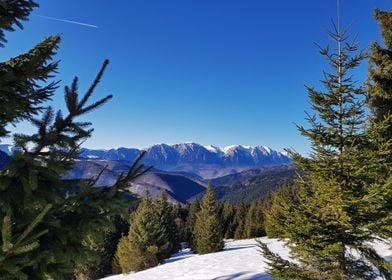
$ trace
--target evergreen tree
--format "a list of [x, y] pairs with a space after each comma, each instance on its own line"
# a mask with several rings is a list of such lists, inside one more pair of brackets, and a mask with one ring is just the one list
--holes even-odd
[[265, 236], [264, 220], [263, 203], [260, 201], [256, 201], [251, 204], [245, 218], [244, 229], [244, 237], [247, 238], [254, 238], [258, 237]]
[[159, 250], [157, 258], [160, 260], [170, 257], [171, 253], [178, 252], [180, 246], [177, 237], [176, 230], [177, 228], [175, 223], [174, 218], [172, 206], [168, 203], [166, 191], [162, 191], [160, 198], [154, 202], [154, 210], [156, 215], [158, 216], [159, 224], [158, 226], [164, 233], [165, 238], [163, 240], [162, 238], [163, 244], [157, 244]]
[[237, 207], [236, 212], [234, 219], [234, 225], [235, 229], [234, 234], [234, 239], [240, 239], [245, 238], [244, 232], [244, 228], [247, 211], [248, 210], [246, 205], [244, 203], [240, 203]]
[[186, 239], [190, 248], [195, 248], [194, 237], [194, 232], [197, 216], [197, 214], [200, 210], [200, 205], [199, 201], [195, 199], [190, 203], [189, 207], [188, 214], [185, 225]]
[[188, 213], [188, 209], [184, 207], [179, 203], [174, 205], [173, 210], [173, 214], [174, 220], [176, 227], [176, 238], [180, 245], [181, 245], [182, 242], [187, 242], [187, 237], [185, 221], [186, 221]]
[[392, 56], [391, 52], [392, 48], [392, 12], [382, 11], [375, 9], [375, 17], [379, 22], [381, 29], [381, 34], [384, 41], [384, 46], [381, 46], [379, 43], [375, 42], [371, 46], [369, 74], [369, 82], [370, 80], [369, 91], [370, 97], [369, 101], [375, 121], [379, 122], [388, 121], [388, 130], [386, 131], [385, 138], [392, 139], [392, 128], [389, 117], [392, 113], [392, 93], [391, 89], [392, 79]]
[[227, 202], [223, 204], [222, 216], [223, 222], [223, 230], [225, 238], [230, 239], [230, 238], [234, 238], [235, 228], [234, 221], [235, 213], [236, 213], [234, 205]]
[[[91, 136], [90, 123], [77, 120], [108, 101], [113, 96], [109, 95], [95, 102], [90, 101], [92, 94], [99, 82], [108, 63], [106, 60], [88, 92], [79, 98], [77, 77], [64, 91], [68, 113], [56, 112], [45, 104], [52, 96], [58, 84], [50, 81], [57, 68], [57, 63], [52, 60], [60, 41], [60, 36], [50, 36], [26, 53], [4, 62], [0, 62], [0, 139], [11, 135], [6, 126], [15, 124], [24, 119], [37, 127], [37, 133], [30, 135], [14, 134], [14, 142], [19, 151], [14, 154], [5, 168], [0, 173], [0, 231], [2, 235], [0, 242], [0, 278], [9, 279], [66, 279], [72, 277], [74, 270], [82, 271], [92, 263], [98, 263], [106, 232], [114, 231], [113, 217], [126, 213], [128, 202], [134, 198], [127, 189], [128, 182], [145, 172], [139, 160], [135, 163], [128, 173], [118, 179], [114, 186], [106, 188], [92, 188], [97, 178], [89, 180], [74, 180], [68, 181], [62, 179], [77, 158], [81, 143]], [[35, 1], [0, 1], [0, 41], [4, 43], [4, 31], [12, 31], [15, 25], [22, 27], [21, 21], [26, 19], [33, 8], [37, 6]]]
[[391, 265], [376, 253], [369, 243], [375, 239], [374, 234], [365, 227], [369, 217], [364, 213], [369, 200], [373, 200], [370, 188], [359, 174], [363, 171], [362, 154], [363, 145], [366, 141], [364, 134], [364, 89], [355, 85], [351, 72], [365, 56], [362, 52], [357, 53], [357, 44], [348, 42], [347, 32], [342, 32], [340, 28], [340, 18], [333, 32], [328, 33], [337, 46], [336, 50], [320, 49], [321, 54], [327, 58], [333, 71], [324, 75], [325, 92], [319, 91], [312, 87], [307, 87], [312, 107], [317, 115], [308, 117], [311, 128], [299, 127], [300, 132], [309, 139], [312, 145], [312, 153], [309, 159], [291, 151], [297, 168], [307, 175], [296, 181], [296, 199], [292, 206], [292, 210], [282, 228], [284, 236], [288, 237], [288, 244], [297, 263], [289, 262], [270, 252], [266, 246], [261, 246], [265, 257], [270, 261], [270, 273], [276, 277], [302, 279], [373, 279], [379, 276], [391, 280]]
[[221, 251], [224, 246], [223, 235], [221, 227], [221, 222], [218, 211], [218, 207], [215, 196], [214, 192], [211, 186], [208, 186], [207, 190], [201, 202], [199, 213], [198, 211], [196, 222], [194, 228], [194, 243], [195, 251], [199, 254], [205, 254], [213, 252]]
[[4, 43], [6, 43], [5, 35], [4, 31], [15, 31], [15, 25], [21, 29], [23, 29], [23, 25], [22, 25], [21, 21], [26, 21], [29, 15], [34, 8], [38, 7], [38, 5], [35, 1], [29, 0], [10, 1], [2, 0], [0, 3], [0, 47], [4, 47]]
[[159, 227], [161, 226], [159, 218], [154, 209], [149, 193], [147, 193], [131, 219], [129, 231], [128, 235], [121, 238], [118, 245], [116, 253], [116, 261], [120, 267], [122, 272], [125, 273], [132, 271], [138, 271], [155, 266], [162, 260], [158, 256], [162, 257], [162, 253], [167, 251], [169, 246], [165, 232]]
[[370, 56], [369, 60], [370, 64], [368, 75], [369, 104], [372, 113], [368, 133], [369, 142], [368, 143], [367, 157], [363, 161], [368, 179], [368, 184], [372, 186], [372, 195], [373, 199], [369, 200], [366, 211], [370, 220], [368, 227], [374, 232], [382, 237], [388, 238], [392, 237], [392, 131], [392, 27], [392, 12], [387, 12], [376, 10], [374, 15], [381, 25], [381, 34], [384, 41], [384, 48], [376, 42], [372, 44]]
[[284, 228], [287, 221], [287, 217], [289, 217], [292, 210], [293, 204], [295, 201], [294, 187], [290, 187], [286, 184], [276, 191], [269, 195], [266, 200], [264, 204], [264, 221], [265, 231], [268, 237], [273, 238], [285, 238], [284, 234], [285, 232]]

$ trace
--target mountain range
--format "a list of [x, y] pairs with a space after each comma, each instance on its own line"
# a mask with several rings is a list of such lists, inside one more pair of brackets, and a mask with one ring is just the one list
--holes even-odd
[[[287, 164], [291, 164], [291, 159], [286, 155], [271, 149], [265, 146], [253, 146], [234, 145], [223, 148], [219, 148], [214, 146], [205, 146], [195, 143], [182, 143], [173, 145], [163, 144], [157, 144], [146, 149], [146, 154], [143, 160], [143, 163], [161, 170], [173, 172], [182, 172], [195, 174], [205, 179], [211, 179], [239, 172], [256, 167]], [[110, 160], [123, 160], [132, 162], [139, 156], [142, 150], [131, 148], [122, 148], [106, 150], [97, 150], [82, 148], [80, 155], [81, 159]]]
[[[294, 170], [291, 164], [291, 159], [286, 155], [264, 146], [255, 146], [255, 147], [236, 145], [220, 148], [213, 146], [204, 146], [194, 143], [182, 143], [173, 145], [157, 144], [147, 149], [143, 162], [146, 166], [154, 166], [153, 170], [129, 184], [129, 189], [136, 194], [144, 195], [148, 189], [153, 198], [157, 197], [162, 191], [166, 191], [169, 201], [184, 203], [194, 198], [200, 198], [209, 183], [214, 186], [219, 200], [228, 200], [234, 202], [244, 201], [248, 202], [263, 197], [270, 191], [274, 190], [294, 176]], [[63, 179], [96, 179], [95, 186], [112, 186], [121, 173], [127, 172], [135, 159], [141, 154], [142, 150], [131, 148], [122, 148], [106, 150], [96, 150], [81, 148], [80, 158], [69, 172], [65, 175]], [[0, 145], [0, 169], [4, 167], [14, 149], [9, 145]]]

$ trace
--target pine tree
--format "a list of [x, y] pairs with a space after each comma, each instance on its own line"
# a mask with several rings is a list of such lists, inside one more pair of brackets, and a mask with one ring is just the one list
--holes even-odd
[[[282, 228], [284, 237], [288, 237], [288, 244], [297, 263], [289, 262], [270, 252], [266, 246], [260, 246], [269, 262], [271, 274], [276, 277], [302, 279], [374, 279], [379, 275], [386, 279], [391, 279], [391, 268], [389, 263], [379, 256], [369, 243], [376, 237], [365, 226], [369, 219], [364, 210], [369, 199], [371, 200], [371, 189], [360, 175], [364, 167], [362, 161], [363, 145], [366, 141], [363, 129], [365, 121], [364, 116], [364, 89], [357, 86], [350, 73], [360, 62], [364, 56], [363, 52], [357, 53], [357, 45], [348, 41], [347, 31], [342, 32], [340, 26], [340, 18], [329, 36], [337, 45], [336, 51], [321, 47], [320, 53], [328, 59], [333, 72], [324, 74], [325, 93], [312, 87], [307, 88], [315, 115], [307, 118], [311, 126], [310, 128], [299, 127], [300, 132], [309, 139], [312, 145], [312, 153], [309, 159], [291, 151], [297, 168], [307, 174], [296, 181], [296, 197], [287, 220]], [[357, 253], [359, 257], [355, 256], [353, 252]]]
[[378, 122], [389, 120], [388, 130], [386, 131], [385, 138], [392, 139], [392, 128], [390, 124], [391, 120], [389, 118], [392, 113], [392, 93], [391, 89], [392, 79], [391, 70], [392, 72], [392, 56], [391, 52], [392, 48], [392, 13], [375, 9], [375, 18], [379, 21], [381, 29], [381, 34], [385, 45], [383, 48], [379, 43], [375, 42], [371, 45], [369, 76], [370, 83], [369, 88], [370, 99], [369, 100], [370, 105], [374, 118]]
[[[113, 217], [126, 213], [129, 202], [133, 197], [127, 189], [128, 182], [146, 171], [138, 159], [128, 173], [118, 179], [114, 186], [106, 188], [92, 188], [96, 179], [67, 181], [62, 179], [78, 157], [79, 147], [93, 133], [89, 123], [78, 119], [107, 102], [113, 96], [109, 95], [95, 102], [91, 102], [91, 97], [101, 78], [108, 63], [106, 60], [91, 86], [83, 96], [79, 97], [77, 77], [70, 87], [65, 88], [66, 103], [68, 112], [55, 111], [45, 103], [53, 94], [59, 83], [50, 81], [59, 65], [52, 60], [60, 41], [60, 36], [50, 36], [26, 53], [4, 62], [0, 62], [0, 138], [11, 136], [6, 127], [10, 125], [17, 125], [19, 121], [25, 120], [37, 127], [37, 133], [30, 135], [17, 134], [13, 137], [15, 145], [20, 150], [14, 154], [5, 168], [0, 173], [0, 231], [2, 235], [0, 246], [0, 277], [7, 279], [64, 279], [72, 277], [74, 270], [82, 271], [92, 263], [98, 263], [106, 232], [114, 231]], [[37, 6], [35, 1], [0, 1], [0, 41], [5, 43], [4, 31], [12, 31], [15, 24], [22, 28], [21, 21], [26, 20], [32, 9]]]
[[164, 233], [165, 238], [162, 240], [165, 244], [157, 244], [159, 250], [158, 253], [158, 259], [161, 260], [170, 257], [171, 253], [178, 252], [180, 246], [177, 238], [176, 229], [176, 224], [175, 224], [172, 206], [168, 203], [166, 191], [162, 191], [160, 198], [154, 202], [154, 210], [159, 220], [159, 227]]
[[244, 203], [240, 203], [237, 207], [236, 212], [234, 219], [234, 225], [235, 229], [234, 234], [234, 239], [240, 239], [245, 238], [244, 232], [244, 228], [246, 216], [248, 210], [246, 205]]
[[[15, 125], [18, 121], [27, 120], [41, 112], [44, 108], [44, 103], [49, 100], [58, 86], [57, 82], [52, 82], [44, 84], [53, 74], [57, 70], [58, 62], [53, 62], [53, 58], [60, 42], [60, 36], [50, 36], [26, 53], [18, 56], [7, 61], [0, 63], [0, 138], [10, 135], [5, 126], [10, 124]], [[21, 28], [23, 27], [21, 21], [26, 20], [32, 9], [38, 6], [34, 1], [0, 1], [0, 47], [3, 47], [6, 41], [4, 31], [14, 31], [14, 24]]]
[[211, 186], [208, 186], [207, 190], [201, 202], [200, 209], [198, 213], [194, 229], [194, 243], [195, 251], [199, 254], [205, 254], [213, 252], [221, 251], [224, 246], [223, 235], [221, 227], [221, 222], [218, 211], [218, 207], [215, 196], [214, 192]]
[[200, 205], [199, 201], [195, 199], [190, 203], [189, 207], [188, 214], [185, 225], [186, 239], [190, 248], [195, 248], [194, 237], [194, 230], [196, 222], [197, 216], [197, 214], [200, 210]]
[[222, 216], [223, 222], [223, 230], [225, 238], [230, 239], [230, 238], [234, 238], [235, 227], [234, 222], [235, 213], [236, 213], [234, 205], [226, 202], [226, 203], [223, 204]]
[[369, 60], [370, 64], [368, 75], [369, 104], [371, 111], [370, 127], [368, 131], [368, 137], [370, 140], [368, 145], [367, 156], [363, 162], [366, 167], [367, 174], [369, 174], [367, 183], [372, 186], [372, 195], [373, 199], [369, 200], [366, 211], [370, 220], [368, 227], [378, 235], [382, 237], [388, 238], [392, 237], [392, 131], [392, 31], [392, 13], [376, 10], [374, 15], [380, 24], [382, 37], [384, 40], [384, 48], [376, 42], [372, 44], [370, 56]]
[[295, 203], [295, 191], [293, 187], [289, 187], [288, 185], [284, 185], [279, 189], [268, 196], [264, 204], [264, 221], [265, 231], [268, 237], [273, 238], [284, 238], [285, 229], [284, 229], [287, 219], [292, 211], [293, 203]]
[[[160, 228], [160, 223], [159, 218], [154, 209], [149, 193], [147, 193], [131, 219], [129, 231], [128, 235], [121, 238], [116, 251], [116, 260], [120, 267], [123, 273], [142, 270], [155, 266], [162, 260], [157, 257], [168, 249], [167, 238], [164, 231]], [[162, 245], [165, 246], [163, 249]]]
[[264, 220], [263, 203], [260, 201], [256, 201], [251, 204], [245, 218], [244, 229], [244, 237], [247, 238], [254, 238], [258, 237], [265, 236]]
[[5, 31], [15, 31], [14, 24], [21, 29], [23, 29], [23, 25], [22, 25], [21, 21], [26, 21], [29, 15], [34, 8], [38, 7], [38, 5], [35, 1], [29, 0], [9, 1], [2, 0], [0, 3], [0, 47], [4, 47], [4, 45], [7, 41], [5, 38]]

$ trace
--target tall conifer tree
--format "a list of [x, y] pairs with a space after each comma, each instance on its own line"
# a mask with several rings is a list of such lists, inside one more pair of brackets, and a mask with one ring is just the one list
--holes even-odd
[[264, 220], [263, 205], [261, 201], [254, 201], [250, 206], [245, 219], [244, 228], [244, 237], [247, 238], [253, 238], [260, 237], [265, 235]]
[[[132, 217], [128, 235], [120, 239], [117, 249], [116, 256], [116, 260], [122, 271], [124, 273], [146, 269], [157, 265], [162, 260], [157, 257], [169, 248], [169, 244], [165, 242], [167, 237], [160, 227], [161, 225], [159, 219], [153, 207], [152, 201], [149, 193], [148, 192]], [[164, 248], [161, 246], [167, 246]]]
[[[70, 279], [76, 270], [84, 272], [91, 263], [98, 263], [105, 235], [114, 229], [113, 220], [115, 216], [125, 214], [131, 196], [127, 188], [128, 182], [144, 172], [143, 166], [136, 162], [129, 172], [120, 178], [114, 186], [106, 188], [92, 188], [96, 179], [67, 181], [62, 179], [78, 157], [79, 147], [93, 133], [89, 123], [79, 119], [106, 102], [113, 96], [109, 95], [92, 103], [91, 98], [108, 64], [106, 60], [91, 86], [84, 95], [80, 96], [77, 77], [70, 86], [65, 88], [66, 112], [56, 111], [46, 104], [58, 86], [57, 82], [51, 81], [58, 66], [53, 57], [60, 42], [60, 36], [49, 36], [26, 53], [0, 63], [0, 140], [11, 135], [7, 129], [8, 125], [17, 125], [20, 120], [28, 121], [37, 128], [37, 133], [30, 135], [19, 134], [13, 135], [14, 143], [19, 149], [11, 158], [8, 164], [0, 173], [0, 276], [9, 279]], [[21, 0], [16, 1], [0, 0], [0, 39], [1, 47], [6, 42], [4, 31], [13, 31], [15, 26], [22, 27], [21, 22], [27, 19], [32, 9], [38, 6], [35, 1]]]
[[337, 47], [335, 49], [321, 48], [320, 53], [327, 58], [332, 70], [324, 74], [325, 91], [319, 91], [312, 87], [307, 88], [315, 115], [307, 118], [311, 126], [310, 128], [299, 127], [300, 132], [309, 139], [312, 145], [311, 158], [305, 158], [298, 154], [291, 152], [297, 168], [306, 174], [303, 178], [299, 178], [296, 183], [296, 201], [286, 222], [282, 228], [284, 236], [289, 238], [288, 243], [297, 262], [290, 262], [269, 251], [266, 245], [261, 245], [264, 255], [270, 261], [270, 271], [273, 276], [292, 279], [375, 279], [378, 275], [391, 280], [391, 265], [377, 254], [368, 242], [373, 241], [375, 237], [365, 226], [368, 216], [363, 212], [371, 191], [362, 177], [358, 175], [363, 168], [361, 162], [363, 145], [366, 141], [364, 134], [364, 88], [357, 86], [352, 76], [352, 71], [364, 57], [363, 52], [357, 52], [357, 45], [348, 41], [347, 31], [341, 31], [339, 16], [337, 24], [329, 35]]
[[226, 202], [223, 205], [222, 215], [223, 223], [224, 234], [225, 238], [234, 238], [234, 234], [235, 230], [234, 221], [235, 213], [236, 213], [234, 205]]
[[240, 239], [244, 238], [244, 228], [247, 211], [248, 210], [246, 205], [242, 202], [236, 208], [236, 212], [233, 223], [234, 223], [235, 230], [234, 233], [234, 239]]
[[192, 201], [188, 207], [189, 207], [188, 214], [185, 225], [186, 239], [190, 248], [194, 249], [195, 248], [194, 237], [194, 230], [196, 222], [197, 216], [197, 214], [200, 210], [200, 205], [199, 201], [195, 199], [195, 200]]
[[292, 211], [293, 204], [295, 203], [295, 192], [294, 188], [284, 184], [281, 188], [269, 195], [265, 201], [264, 212], [264, 224], [266, 233], [268, 237], [273, 238], [285, 238], [284, 234], [285, 232], [284, 228], [287, 221], [287, 217], [289, 217]]
[[172, 206], [168, 203], [166, 191], [162, 191], [162, 193], [158, 200], [154, 201], [154, 210], [158, 218], [160, 223], [159, 228], [161, 228], [164, 233], [165, 238], [161, 241], [165, 244], [157, 244], [159, 249], [158, 259], [164, 259], [170, 257], [171, 253], [177, 252], [179, 249], [179, 242], [177, 238], [176, 232], [176, 228], [175, 219], [173, 214], [173, 210]]
[[387, 238], [392, 237], [392, 12], [376, 10], [375, 16], [379, 23], [381, 28], [381, 34], [384, 41], [384, 47], [376, 42], [372, 43], [369, 63], [370, 61], [368, 75], [369, 103], [371, 111], [370, 128], [368, 131], [369, 143], [367, 153], [367, 159], [364, 163], [370, 181], [368, 182], [372, 187], [372, 195], [373, 199], [369, 201], [366, 211], [370, 219], [369, 227], [380, 236]]
[[198, 213], [194, 229], [194, 242], [195, 248], [197, 253], [201, 254], [205, 254], [213, 252], [221, 251], [224, 246], [223, 235], [221, 226], [221, 222], [218, 211], [218, 207], [214, 192], [211, 186], [208, 186], [207, 190], [201, 202], [200, 209]]

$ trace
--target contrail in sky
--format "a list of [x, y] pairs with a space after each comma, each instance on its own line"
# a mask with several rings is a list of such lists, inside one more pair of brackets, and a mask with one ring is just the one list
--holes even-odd
[[98, 26], [86, 23], [75, 21], [64, 19], [52, 17], [40, 15], [35, 15], [35, 16], [51, 20], [63, 22], [68, 23], [79, 25], [87, 27], [96, 28], [98, 28]]

